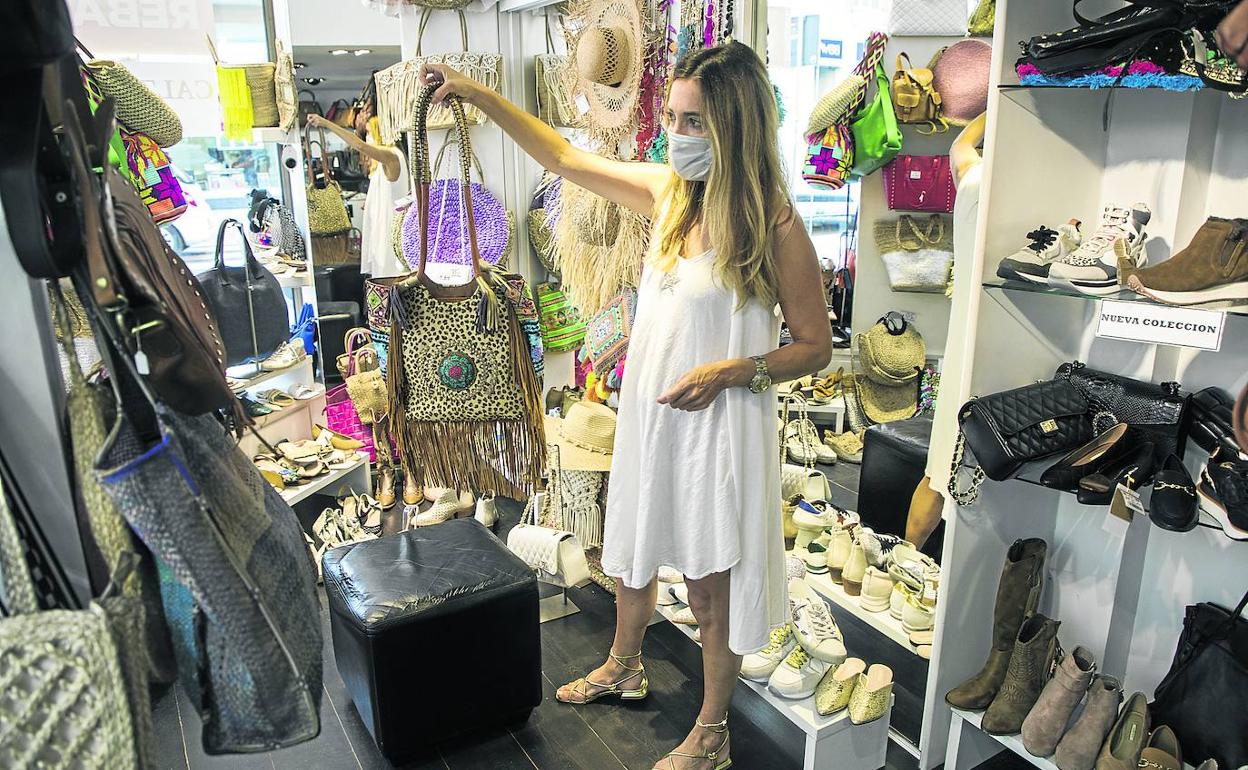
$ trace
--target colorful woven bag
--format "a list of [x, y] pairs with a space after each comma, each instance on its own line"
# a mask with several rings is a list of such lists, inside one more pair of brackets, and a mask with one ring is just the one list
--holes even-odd
[[828, 128], [823, 134], [808, 145], [806, 160], [802, 174], [802, 179], [811, 184], [836, 190], [841, 188], [849, 181], [854, 161], [854, 141], [852, 133], [847, 123], [838, 123]]
[[637, 291], [631, 287], [625, 287], [607, 306], [586, 324], [585, 333], [585, 352], [592, 364], [594, 372], [601, 376], [606, 376], [626, 353], [636, 311]]
[[121, 128], [120, 133], [126, 152], [126, 160], [131, 180], [155, 222], [159, 224], [172, 221], [185, 212], [188, 204], [180, 183], [174, 175], [169, 158], [157, 143], [145, 134], [129, 132]]
[[576, 309], [557, 285], [549, 283], [538, 284], [538, 304], [540, 316], [541, 331], [545, 349], [553, 353], [562, 352], [574, 349], [582, 343], [586, 335], [586, 325]]

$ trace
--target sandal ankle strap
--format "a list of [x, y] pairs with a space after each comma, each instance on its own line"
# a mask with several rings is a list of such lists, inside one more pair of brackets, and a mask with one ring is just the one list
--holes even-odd
[[618, 655], [611, 652], [608, 657], [626, 670], [634, 672], [639, 672], [644, 670], [644, 666], [639, 664], [635, 667], [628, 665], [626, 661], [634, 659], [640, 659], [643, 653], [639, 652], [631, 655]]
[[720, 722], [707, 724], [695, 719], [695, 723], [698, 727], [717, 733], [726, 733], [728, 730], [727, 724], [728, 720], [728, 716], [726, 715]]

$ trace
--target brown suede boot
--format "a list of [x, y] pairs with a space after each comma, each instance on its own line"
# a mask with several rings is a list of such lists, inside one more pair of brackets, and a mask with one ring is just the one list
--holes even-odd
[[983, 716], [981, 728], [991, 735], [1011, 735], [1019, 732], [1026, 717], [1038, 700], [1061, 654], [1056, 634], [1061, 623], [1038, 614], [1028, 617], [1023, 623], [1002, 684], [997, 694]]
[[1045, 686], [1039, 699], [1022, 724], [1022, 735], [1024, 746], [1033, 756], [1046, 757], [1052, 755], [1066, 729], [1075, 708], [1083, 698], [1092, 680], [1095, 668], [1094, 655], [1084, 647], [1076, 647], [1058, 666], [1053, 677]]
[[1182, 305], [1221, 300], [1243, 299], [1248, 297], [1248, 220], [1210, 217], [1199, 229], [1188, 246], [1161, 263], [1145, 268], [1130, 267], [1119, 272], [1120, 282], [1138, 293], [1165, 303]]
[[1121, 683], [1115, 678], [1103, 675], [1099, 675], [1093, 678], [1083, 710], [1075, 723], [1060, 740], [1053, 759], [1060, 770], [1092, 770], [1106, 735], [1114, 724], [1123, 697]]
[[1000, 688], [1024, 618], [1037, 609], [1043, 582], [1043, 567], [1048, 545], [1040, 538], [1014, 541], [1008, 552], [998, 589], [993, 618], [992, 645], [987, 659], [980, 672], [946, 694], [946, 700], [952, 707], [968, 710], [982, 710], [990, 704]]

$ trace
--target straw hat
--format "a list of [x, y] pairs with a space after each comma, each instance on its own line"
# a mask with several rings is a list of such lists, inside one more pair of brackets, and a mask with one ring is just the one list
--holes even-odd
[[611, 468], [616, 425], [616, 412], [603, 404], [581, 400], [569, 406], [566, 418], [546, 417], [547, 444], [558, 446], [560, 470], [600, 471], [609, 472]]
[[588, 111], [581, 117], [591, 132], [607, 135], [630, 127], [634, 121], [640, 90], [643, 50], [643, 31], [639, 0], [580, 0], [570, 12], [573, 28], [578, 29], [569, 44], [570, 57], [574, 65], [568, 68], [574, 102], [584, 98]]
[[966, 39], [945, 48], [933, 66], [933, 87], [941, 96], [942, 115], [952, 125], [967, 125], [986, 110], [991, 70], [992, 48], [986, 41], [975, 39]]
[[920, 375], [926, 363], [925, 343], [917, 330], [897, 313], [889, 313], [866, 332], [858, 335], [859, 359], [865, 372], [855, 376], [855, 386], [862, 409], [873, 422], [884, 423], [912, 417], [917, 410]]

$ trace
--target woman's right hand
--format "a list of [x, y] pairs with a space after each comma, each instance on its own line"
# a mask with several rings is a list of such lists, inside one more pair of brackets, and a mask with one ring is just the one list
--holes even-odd
[[421, 85], [439, 84], [439, 88], [434, 93], [432, 100], [433, 105], [441, 104], [447, 96], [454, 95], [467, 103], [472, 103], [475, 95], [483, 86], [477, 81], [444, 64], [428, 63], [422, 65], [420, 76]]

